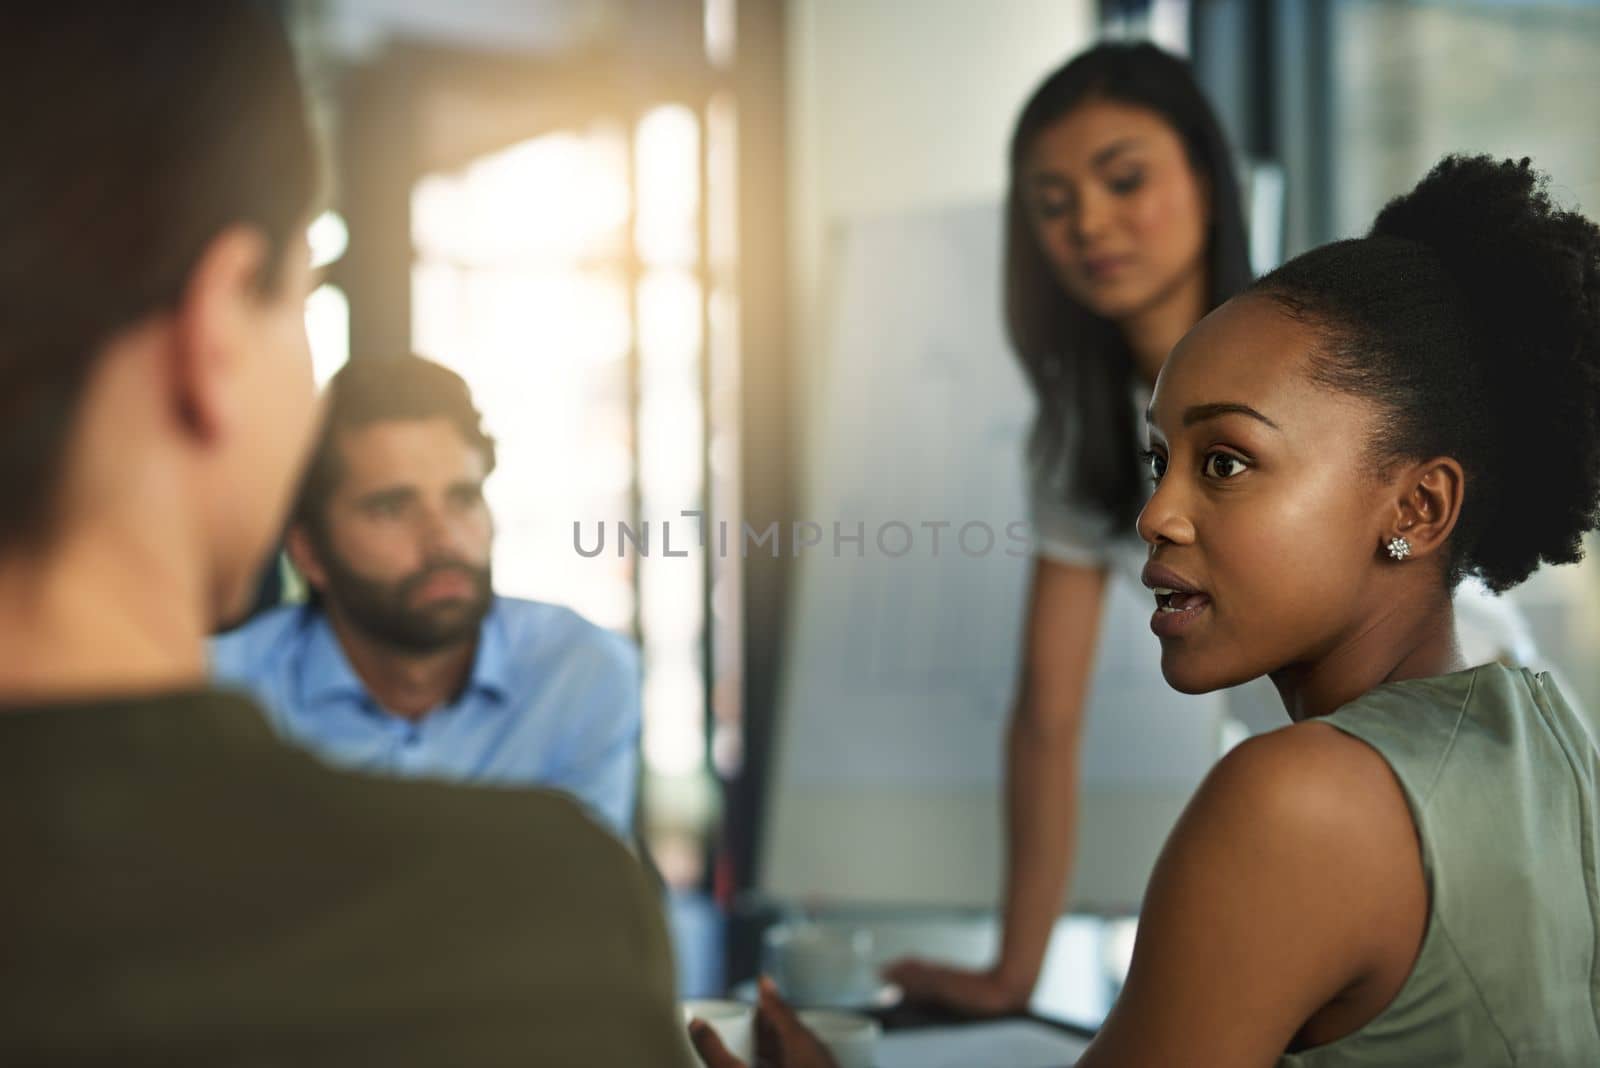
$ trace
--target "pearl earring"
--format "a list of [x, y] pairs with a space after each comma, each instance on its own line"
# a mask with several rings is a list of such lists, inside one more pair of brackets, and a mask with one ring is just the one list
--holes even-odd
[[1390, 556], [1397, 561], [1406, 559], [1412, 552], [1411, 545], [1406, 538], [1398, 536], [1388, 542], [1387, 549]]

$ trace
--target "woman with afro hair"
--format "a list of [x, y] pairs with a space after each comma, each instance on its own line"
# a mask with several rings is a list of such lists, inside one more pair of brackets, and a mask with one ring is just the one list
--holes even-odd
[[1552, 204], [1530, 163], [1451, 156], [1380, 213], [1369, 235], [1302, 254], [1211, 313], [1183, 338], [1160, 373], [1150, 407], [1152, 496], [1139, 518], [1164, 677], [1180, 692], [1207, 692], [1265, 675], [1277, 688], [1292, 723], [1239, 745], [1215, 767], [1172, 833], [1148, 887], [1128, 982], [1080, 1068], [1160, 1066], [1571, 1066], [1600, 1064], [1600, 861], [1600, 751], [1549, 676], [1492, 663], [1473, 665], [1460, 652], [1450, 594], [1467, 575], [1505, 592], [1544, 564], [1575, 563], [1600, 510], [1600, 228]]

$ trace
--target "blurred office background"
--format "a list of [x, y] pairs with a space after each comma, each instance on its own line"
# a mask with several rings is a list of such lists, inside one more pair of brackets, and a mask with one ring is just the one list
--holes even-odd
[[[940, 229], [982, 235], [1004, 192], [1006, 143], [1018, 108], [1042, 75], [1100, 36], [1145, 37], [1192, 58], [1248, 171], [1256, 267], [1365, 228], [1377, 208], [1448, 150], [1534, 157], [1569, 204], [1600, 213], [1600, 8], [1578, 3], [1352, 0], [569, 0], [285, 0], [331, 144], [337, 185], [313, 241], [330, 274], [307, 308], [319, 378], [346, 362], [415, 351], [456, 368], [471, 384], [502, 451], [488, 492], [498, 523], [495, 572], [501, 593], [561, 602], [639, 641], [645, 658], [643, 837], [678, 899], [689, 989], [711, 990], [726, 978], [721, 926], [747, 902], [795, 889], [768, 831], [792, 790], [856, 797], [836, 780], [795, 779], [795, 759], [826, 760], [814, 742], [785, 742], [785, 720], [828, 713], [791, 697], [835, 665], [794, 656], [803, 628], [851, 632], [839, 600], [803, 598], [829, 560], [791, 556], [787, 523], [822, 513], [847, 457], [833, 446], [839, 397], [873, 382], [874, 348], [848, 345], [854, 329], [893, 345], [894, 322], [871, 323], [877, 303], [841, 291], [852, 250]], [[1591, 564], [1544, 574], [1515, 595], [1539, 642], [1590, 708], [1600, 708], [1600, 574]], [[983, 850], [934, 848], [952, 876], [900, 886], [893, 871], [927, 861], [892, 839], [876, 857], [853, 854], [839, 863], [888, 868], [842, 896], [948, 906], [992, 904], [999, 873]], [[915, 736], [884, 762], [910, 784], [907, 804], [997, 839], [989, 809], [918, 792]], [[998, 275], [974, 274], [970, 302], [941, 300], [945, 320], [997, 338]], [[1007, 641], [978, 645], [971, 668], [985, 694], [1011, 678]], [[783, 553], [738, 551], [744, 522], [783, 527]], [[993, 754], [982, 753], [960, 796], [993, 796]], [[651, 551], [618, 550], [617, 522], [654, 526]], [[961, 671], [966, 661], [910, 658], [900, 671]], [[809, 825], [791, 808], [784, 833], [828, 837], [830, 828]], [[1004, 707], [983, 707], [976, 729], [996, 739]], [[609, 539], [598, 557], [576, 552], [574, 526], [590, 548], [602, 523]], [[890, 424], [901, 398], [892, 392], [870, 398]], [[813, 842], [779, 848], [795, 858], [827, 854]], [[1002, 375], [1014, 373], [1003, 350], [981, 354]], [[848, 747], [851, 721], [842, 719], [826, 737]], [[671, 520], [673, 554], [665, 556], [660, 523]], [[955, 593], [928, 611], [960, 613]], [[732, 531], [727, 553], [714, 535], [721, 521]], [[1020, 456], [994, 476], [1020, 478]], [[877, 625], [919, 632], [891, 615]]]

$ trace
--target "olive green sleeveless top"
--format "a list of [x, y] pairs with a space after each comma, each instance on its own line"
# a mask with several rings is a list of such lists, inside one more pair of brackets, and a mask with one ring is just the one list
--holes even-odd
[[1597, 974], [1597, 822], [1600, 756], [1587, 724], [1571, 710], [1548, 676], [1492, 664], [1461, 672], [1380, 686], [1323, 720], [1370, 745], [1388, 762], [1402, 786], [1418, 832], [1431, 906], [1426, 933], [1414, 969], [1393, 1002], [1362, 1029], [1334, 1042], [1280, 1058], [1279, 1068], [1371, 1068], [1375, 1066], [1600, 1066], [1600, 978]]

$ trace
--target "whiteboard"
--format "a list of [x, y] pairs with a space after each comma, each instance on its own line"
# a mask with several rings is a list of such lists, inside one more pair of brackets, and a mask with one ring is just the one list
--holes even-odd
[[[992, 907], [1000, 887], [1003, 741], [1016, 676], [1030, 555], [1015, 535], [1027, 518], [1023, 453], [1033, 405], [1024, 378], [1004, 339], [1000, 300], [1002, 211], [997, 203], [851, 221], [837, 229], [826, 267], [830, 300], [821, 383], [805, 425], [810, 446], [800, 518], [821, 530], [819, 543], [796, 556], [759, 886], [776, 897]], [[1217, 753], [1219, 698], [1177, 696], [1161, 680], [1147, 594], [1114, 580], [1105, 606], [1100, 656], [1091, 685], [1085, 741], [1076, 901], [1118, 908], [1136, 904], [1166, 831]]]

